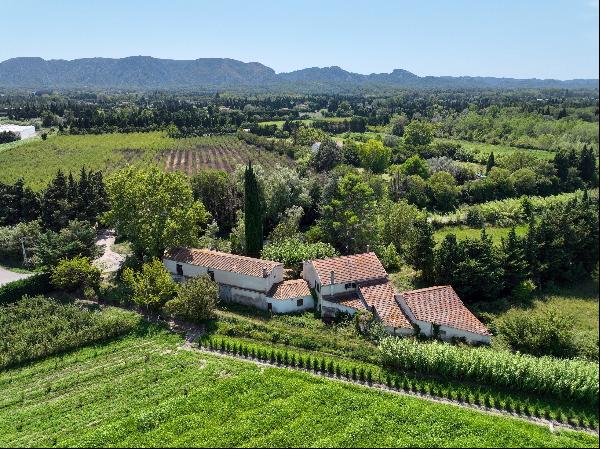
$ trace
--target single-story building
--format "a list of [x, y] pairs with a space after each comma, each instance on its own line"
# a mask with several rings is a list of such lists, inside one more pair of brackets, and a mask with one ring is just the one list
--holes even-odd
[[277, 313], [289, 313], [304, 310], [313, 309], [315, 305], [307, 283], [303, 279], [283, 281], [284, 271], [282, 263], [242, 256], [206, 249], [175, 248], [164, 252], [163, 263], [166, 269], [177, 279], [183, 280], [187, 278], [198, 276], [208, 276], [219, 285], [219, 295], [222, 300], [238, 303]]
[[454, 338], [463, 338], [470, 343], [482, 343], [489, 344], [491, 335], [487, 328], [467, 308], [451, 286], [437, 286], [428, 288], [402, 292], [395, 297], [408, 318], [419, 327], [420, 332], [427, 336], [434, 336], [437, 326], [437, 331], [439, 338], [447, 340]]

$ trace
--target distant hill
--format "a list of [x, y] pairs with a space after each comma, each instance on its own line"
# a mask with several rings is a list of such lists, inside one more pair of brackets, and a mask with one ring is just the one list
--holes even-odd
[[256, 62], [246, 63], [228, 58], [205, 58], [193, 60], [180, 60], [160, 59], [143, 56], [135, 56], [118, 59], [104, 58], [89, 58], [70, 60], [46, 60], [34, 57], [15, 58], [0, 62], [0, 88], [28, 88], [32, 89], [55, 88], [69, 89], [74, 88], [101, 89], [202, 89], [206, 90], [227, 89], [250, 89], [254, 90], [311, 92], [322, 91], [350, 91], [380, 87], [393, 88], [582, 88], [598, 89], [598, 79], [578, 79], [565, 81], [549, 79], [515, 79], [511, 78], [430, 76], [421, 77], [402, 69], [396, 69], [392, 72], [366, 75], [349, 72], [337, 66], [320, 68], [316, 67], [278, 74], [273, 69]]

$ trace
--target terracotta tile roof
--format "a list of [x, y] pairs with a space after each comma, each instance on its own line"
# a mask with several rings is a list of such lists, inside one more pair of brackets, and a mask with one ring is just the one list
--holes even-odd
[[397, 328], [406, 328], [411, 329], [412, 325], [395, 299], [395, 291], [391, 283], [387, 282], [370, 283], [359, 285], [358, 289], [361, 296], [369, 307], [374, 307], [377, 314], [384, 325]]
[[173, 248], [165, 252], [164, 258], [176, 261], [204, 267], [246, 275], [258, 277], [263, 277], [263, 268], [265, 269], [268, 276], [274, 268], [283, 264], [277, 262], [242, 256], [206, 249]]
[[377, 279], [387, 279], [387, 273], [374, 252], [324, 259], [319, 259], [310, 261], [313, 265], [320, 281], [322, 285], [330, 285], [331, 272], [334, 271], [334, 284], [341, 284], [351, 282], [358, 282]]
[[437, 286], [424, 289], [402, 292], [401, 295], [417, 320], [446, 326], [482, 335], [490, 335], [488, 330], [465, 306], [454, 290], [451, 286]]
[[284, 300], [288, 299], [305, 297], [311, 295], [308, 283], [303, 279], [297, 279], [295, 280], [287, 280], [273, 285], [267, 296], [277, 300]]
[[358, 310], [367, 310], [363, 302], [355, 291], [351, 291], [337, 295], [324, 298], [324, 301], [326, 301], [342, 305], [346, 307], [352, 308]]

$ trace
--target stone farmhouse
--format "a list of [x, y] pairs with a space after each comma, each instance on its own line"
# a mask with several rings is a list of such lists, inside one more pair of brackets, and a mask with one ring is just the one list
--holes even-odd
[[422, 334], [427, 336], [438, 335], [441, 339], [462, 338], [472, 343], [490, 343], [490, 334], [486, 327], [468, 310], [451, 286], [438, 286], [399, 293], [395, 291], [382, 264], [373, 252], [316, 260], [311, 260], [303, 262], [302, 279], [284, 280], [284, 269], [281, 263], [204, 249], [175, 248], [164, 253], [163, 262], [167, 270], [177, 279], [206, 275], [219, 284], [221, 299], [242, 304], [277, 313], [292, 313], [316, 308], [324, 319], [330, 319], [341, 313], [352, 315], [360, 311], [369, 311], [381, 322], [388, 333], [400, 336], [413, 334], [417, 325]]

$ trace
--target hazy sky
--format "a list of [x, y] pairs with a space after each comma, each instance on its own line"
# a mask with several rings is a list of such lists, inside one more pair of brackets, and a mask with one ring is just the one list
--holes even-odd
[[361, 73], [388, 72], [395, 68], [403, 68], [420, 75], [468, 75], [555, 78], [598, 78], [598, 0], [395, 0], [324, 0], [320, 1], [270, 0], [239, 1], [229, 0], [0, 0], [0, 61], [17, 56], [38, 56], [48, 59], [70, 59], [95, 56], [114, 57], [141, 55], [177, 59], [194, 59], [204, 57], [226, 57], [247, 61], [258, 61], [280, 72], [308, 67], [337, 65], [347, 70]]

